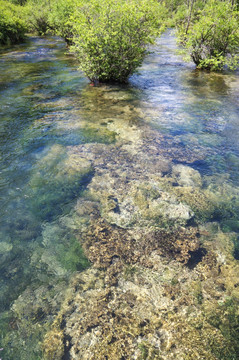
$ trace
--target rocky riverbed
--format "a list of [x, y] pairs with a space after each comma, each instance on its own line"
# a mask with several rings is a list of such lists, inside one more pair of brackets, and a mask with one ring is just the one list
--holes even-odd
[[[216, 216], [225, 217], [229, 210], [236, 217], [236, 206], [230, 208], [230, 201], [238, 201], [239, 190], [221, 182], [212, 184], [212, 179], [205, 177], [188, 165], [173, 164], [173, 145], [177, 154], [176, 144], [172, 145], [170, 154], [164, 149], [162, 136], [156, 137], [146, 125], [141, 131], [136, 130], [135, 140], [124, 142], [119, 134], [115, 144], [90, 144], [68, 147], [67, 152], [59, 164], [63, 164], [67, 158], [66, 177], [68, 169], [79, 174], [87, 169], [93, 176], [70, 214], [45, 227], [42, 235], [45, 249], [40, 260], [59, 275], [63, 275], [51, 238], [59, 237], [59, 244], [72, 230], [91, 265], [89, 269], [71, 276], [70, 284], [65, 295], [64, 284], [54, 285], [49, 289], [26, 290], [15, 302], [12, 309], [17, 317], [18, 331], [27, 331], [29, 325], [32, 332], [36, 331], [34, 321], [43, 322], [47, 329], [42, 346], [46, 359], [170, 359], [233, 359], [238, 350], [237, 334], [239, 293], [238, 286], [239, 263], [234, 257], [236, 235], [233, 231], [223, 232]], [[190, 161], [190, 151], [184, 154], [185, 163]], [[51, 162], [51, 152], [44, 161]], [[55, 159], [55, 152], [62, 150], [52, 147]], [[108, 127], [113, 128], [111, 120]], [[130, 125], [128, 132], [133, 130]]]
[[[239, 277], [239, 220], [238, 155], [234, 139], [238, 131], [232, 114], [227, 124], [223, 104], [224, 99], [233, 108], [235, 98], [229, 94], [229, 88], [236, 88], [236, 80], [227, 75], [227, 85], [220, 75], [196, 74], [172, 53], [171, 62], [167, 63], [171, 34], [166, 34], [159, 45], [162, 54], [151, 55], [144, 65], [141, 75], [132, 79], [131, 85], [90, 87], [79, 75], [74, 66], [69, 76], [69, 60], [60, 57], [54, 48], [56, 40], [37, 40], [27, 58], [44, 44], [49, 59], [40, 63], [45, 72], [40, 84], [38, 79], [39, 65], [30, 63], [30, 70], [36, 66], [37, 75], [18, 90], [25, 103], [20, 134], [12, 142], [8, 140], [3, 175], [7, 188], [2, 187], [3, 206], [0, 237], [1, 295], [1, 314], [0, 318], [2, 358], [6, 360], [122, 360], [126, 359], [195, 360], [235, 360], [239, 353]], [[60, 70], [50, 68], [55, 57], [61, 66]], [[14, 62], [18, 52], [8, 55]], [[10, 96], [8, 92], [5, 100], [7, 108]], [[11, 107], [11, 117], [17, 116]], [[51, 74], [51, 85], [46, 86]], [[25, 118], [31, 119], [26, 127]], [[231, 149], [229, 138], [234, 142]]]

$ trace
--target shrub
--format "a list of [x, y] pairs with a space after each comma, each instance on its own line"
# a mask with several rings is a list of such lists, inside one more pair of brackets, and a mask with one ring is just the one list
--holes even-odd
[[66, 42], [71, 44], [73, 35], [72, 30], [72, 26], [69, 20], [70, 18], [73, 14], [75, 10], [76, 6], [76, 1], [74, 0], [57, 0], [53, 2], [51, 7], [51, 11], [49, 15], [49, 23], [51, 28], [55, 30], [53, 31], [58, 35], [64, 38]]
[[29, 0], [26, 5], [25, 8], [26, 15], [26, 19], [28, 26], [29, 31], [35, 33], [39, 35], [44, 35], [48, 33], [50, 29], [50, 27], [48, 18], [51, 11], [51, 2], [47, 0], [39, 0], [41, 1], [33, 0]]
[[159, 33], [160, 23], [160, 16], [164, 13], [165, 9], [155, 0], [91, 0], [80, 3], [72, 19], [74, 39], [73, 37], [74, 46], [72, 48], [76, 55], [79, 61], [81, 70], [83, 70], [89, 79], [94, 82], [107, 82], [111, 81], [116, 82], [125, 82], [127, 78], [131, 75], [142, 62], [147, 52], [146, 48], [147, 44], [152, 43], [155, 37]]
[[197, 21], [190, 25], [186, 38], [184, 38], [185, 34], [181, 30], [181, 36], [185, 41], [185, 47], [189, 52], [192, 59], [199, 69], [200, 68], [211, 70], [222, 70], [225, 65], [234, 70], [238, 65], [239, 28], [238, 25], [238, 13], [234, 7], [228, 2], [209, 0], [203, 10], [199, 11], [199, 16]]
[[27, 29], [26, 24], [22, 18], [21, 19], [22, 8], [7, 1], [1, 0], [0, 3], [0, 44], [14, 44], [23, 41], [25, 37], [25, 33]]

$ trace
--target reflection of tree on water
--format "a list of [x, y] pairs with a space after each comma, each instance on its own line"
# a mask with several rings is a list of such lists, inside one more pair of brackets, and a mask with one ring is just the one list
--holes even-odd
[[[225, 95], [229, 93], [230, 93], [230, 86], [226, 84], [225, 74], [222, 74], [213, 72], [213, 73], [206, 71], [201, 71], [197, 69], [196, 69], [192, 71], [190, 75], [191, 75], [189, 79], [184, 79], [191, 87], [195, 94], [207, 97], [218, 95]], [[234, 75], [229, 75], [229, 79], [230, 77], [234, 78], [236, 76]]]

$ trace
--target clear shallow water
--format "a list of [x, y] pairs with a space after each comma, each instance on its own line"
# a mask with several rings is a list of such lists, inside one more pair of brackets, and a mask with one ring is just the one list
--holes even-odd
[[[151, 120], [156, 128], [164, 133], [172, 135], [176, 139], [181, 142], [182, 146], [191, 147], [206, 154], [203, 161], [191, 164], [202, 173], [206, 174], [225, 173], [229, 174], [231, 180], [235, 179], [238, 184], [238, 164], [239, 146], [238, 142], [239, 100], [239, 92], [238, 88], [239, 82], [238, 74], [227, 73], [221, 74], [204, 72], [196, 70], [193, 64], [186, 64], [182, 62], [182, 58], [176, 55], [175, 48], [175, 41], [174, 37], [163, 36], [159, 41], [160, 45], [156, 53], [151, 55], [141, 71], [142, 76], [135, 81], [144, 88], [144, 98], [152, 107], [156, 113]], [[147, 76], [149, 71], [151, 76]]]
[[[79, 71], [72, 57], [65, 55], [65, 44], [57, 38], [32, 38], [28, 44], [0, 52], [0, 96], [1, 100], [0, 117], [1, 157], [0, 168], [0, 302], [2, 337], [9, 336], [8, 349], [4, 344], [3, 359], [29, 359], [29, 350], [33, 359], [41, 359], [41, 353], [37, 346], [34, 354], [31, 350], [38, 339], [43, 336], [45, 329], [59, 309], [69, 278], [74, 271], [86, 269], [89, 265], [77, 238], [77, 228], [80, 217], [75, 215], [75, 206], [77, 199], [90, 197], [86, 190], [94, 177], [94, 164], [105, 169], [104, 151], [80, 158], [89, 145], [94, 143], [113, 147], [114, 151], [121, 147], [130, 148], [132, 153], [139, 151], [138, 145], [146, 138], [149, 159], [155, 155], [150, 149], [159, 136], [158, 152], [174, 163], [186, 164], [201, 172], [204, 188], [224, 183], [231, 189], [238, 186], [239, 164], [239, 105], [238, 100], [239, 80], [238, 73], [213, 74], [195, 71], [193, 64], [186, 64], [176, 53], [175, 39], [167, 32], [158, 42], [154, 53], [148, 56], [138, 75], [132, 77], [128, 85], [91, 87]], [[238, 211], [238, 198], [233, 202], [229, 195], [230, 209], [222, 214], [213, 214], [213, 220], [219, 220], [226, 231], [239, 232]], [[16, 321], [9, 309], [13, 304], [20, 319], [35, 318], [34, 337], [17, 330]], [[13, 302], [24, 292], [35, 306], [31, 314], [26, 314], [21, 301]], [[130, 177], [130, 169], [122, 169], [120, 161], [115, 163], [115, 171], [123, 178]], [[48, 305], [41, 304], [42, 293], [47, 293]], [[73, 147], [81, 146], [82, 154], [74, 155]], [[39, 322], [42, 326], [42, 332], [35, 329]], [[42, 325], [42, 313], [48, 313]], [[145, 177], [147, 177], [147, 166], [145, 166]]]
[[[39, 161], [46, 156], [49, 148], [56, 143], [67, 145], [76, 142], [81, 142], [81, 134], [71, 134], [67, 131], [55, 131], [55, 125], [54, 120], [61, 116], [61, 106], [54, 105], [62, 95], [67, 92], [66, 101], [62, 106], [67, 111], [67, 97], [71, 97], [77, 72], [73, 69], [70, 76], [68, 69], [70, 62], [66, 63], [64, 56], [65, 47], [63, 43], [57, 39], [43, 40], [33, 38], [29, 46], [19, 47], [15, 50], [1, 54], [1, 186], [0, 190], [1, 202], [1, 239], [4, 243], [10, 243], [12, 248], [9, 252], [4, 252], [3, 257], [2, 271], [3, 291], [1, 291], [1, 301], [3, 308], [8, 307], [12, 300], [16, 297], [28, 281], [33, 277], [32, 268], [29, 263], [29, 258], [32, 252], [32, 243], [38, 242], [38, 237], [41, 232], [42, 223], [62, 212], [62, 205], [69, 202], [75, 195], [73, 190], [65, 191], [66, 196], [62, 194], [62, 200], [58, 197], [57, 203], [53, 201], [51, 210], [47, 208], [44, 213], [44, 204], [37, 205], [34, 198], [38, 190], [43, 194], [39, 197], [44, 197], [45, 190], [41, 190], [41, 184], [37, 185], [31, 190], [29, 183], [32, 176], [38, 169]], [[46, 198], [56, 185], [50, 183], [46, 192]], [[64, 156], [64, 147], [55, 164]], [[48, 170], [50, 174], [53, 165]], [[77, 88], [80, 82], [78, 78], [77, 83]], [[22, 277], [26, 282], [22, 284]]]

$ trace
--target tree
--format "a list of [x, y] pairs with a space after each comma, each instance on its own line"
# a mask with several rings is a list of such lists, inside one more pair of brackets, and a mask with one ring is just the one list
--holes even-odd
[[195, 22], [190, 24], [186, 37], [184, 32], [181, 31], [181, 38], [183, 39], [185, 48], [188, 50], [192, 59], [197, 66], [199, 68], [211, 70], [222, 70], [225, 65], [232, 69], [238, 68], [239, 51], [239, 31], [238, 22], [239, 14], [235, 7], [228, 1], [209, 0], [203, 9], [199, 11], [198, 18]]
[[73, 40], [74, 45], [72, 49], [76, 55], [79, 61], [80, 67], [92, 82], [125, 82], [127, 78], [131, 75], [142, 62], [147, 52], [147, 45], [153, 42], [155, 37], [160, 31], [160, 20], [166, 9], [155, 0], [91, 0], [81, 2], [71, 20], [74, 35]]

